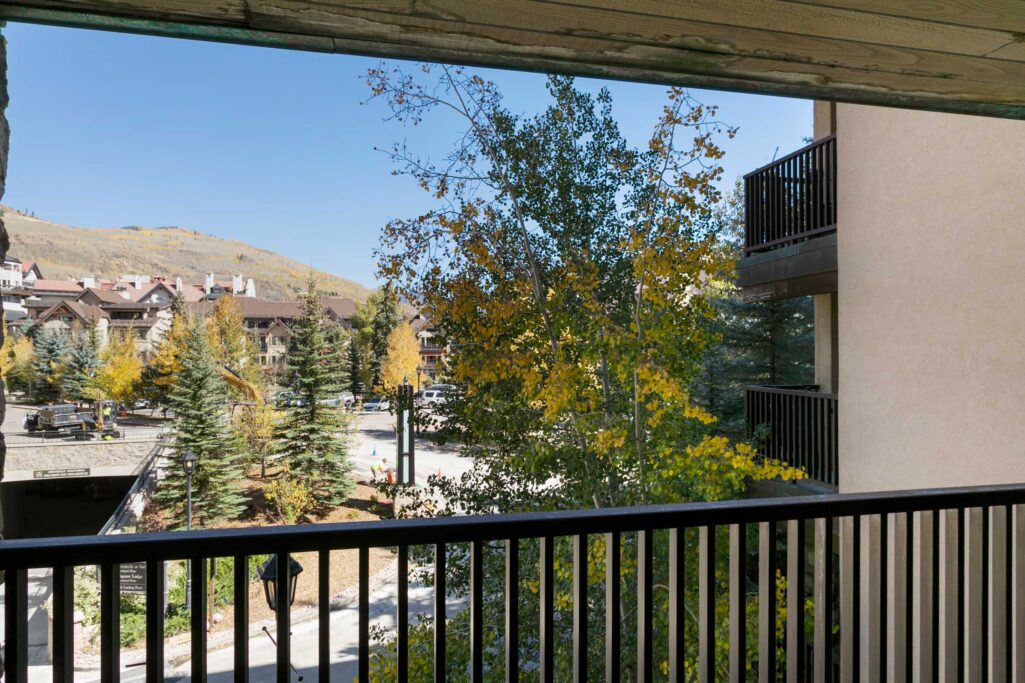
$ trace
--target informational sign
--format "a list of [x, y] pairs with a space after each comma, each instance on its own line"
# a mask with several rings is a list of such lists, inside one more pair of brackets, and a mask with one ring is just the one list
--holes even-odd
[[120, 589], [122, 593], [133, 594], [146, 594], [146, 566], [145, 562], [137, 562], [119, 565]]
[[50, 479], [65, 478], [86, 477], [90, 475], [90, 468], [65, 468], [62, 469], [34, 470], [33, 475], [33, 479]]

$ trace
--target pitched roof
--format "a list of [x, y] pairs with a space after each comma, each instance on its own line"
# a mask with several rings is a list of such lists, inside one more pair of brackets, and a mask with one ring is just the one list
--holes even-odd
[[185, 283], [179, 293], [185, 302], [192, 303], [200, 301], [206, 296], [201, 286]]
[[37, 291], [79, 293], [83, 291], [83, 287], [76, 282], [69, 280], [52, 280], [37, 278], [33, 285], [33, 289]]
[[94, 319], [105, 318], [109, 318], [108, 314], [98, 307], [73, 300], [64, 300], [54, 304], [38, 317], [38, 322], [45, 322], [61, 309], [66, 309], [84, 322], [88, 322]]
[[176, 294], [173, 287], [163, 282], [158, 281], [138, 289], [133, 288], [133, 289], [129, 291], [132, 301], [140, 301], [146, 298], [156, 289], [163, 289], [169, 293], [173, 298]]
[[267, 301], [246, 297], [236, 297], [244, 318], [264, 318], [288, 320], [298, 317], [301, 312], [298, 302]]
[[324, 300], [325, 307], [338, 319], [349, 321], [356, 313], [356, 303], [351, 299], [343, 297], [326, 297]]
[[86, 288], [81, 295], [76, 300], [80, 301], [89, 295], [91, 295], [101, 302], [108, 304], [119, 304], [131, 301], [122, 296], [121, 291], [97, 288]]

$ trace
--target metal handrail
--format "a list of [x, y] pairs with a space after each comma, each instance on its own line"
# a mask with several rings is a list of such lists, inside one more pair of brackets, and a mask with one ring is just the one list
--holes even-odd
[[748, 173], [743, 175], [745, 179], [784, 163], [801, 155], [816, 147], [826, 144], [836, 139], [836, 134], [834, 133], [818, 139], [801, 148], [776, 159]]
[[99, 537], [81, 536], [0, 541], [0, 568], [31, 568], [48, 566], [130, 562], [181, 558], [312, 551], [329, 547], [333, 549], [373, 548], [622, 532], [644, 529], [684, 528], [937, 510], [946, 509], [1025, 504], [1025, 483], [1015, 484], [824, 495], [564, 511], [306, 525], [147, 533]]

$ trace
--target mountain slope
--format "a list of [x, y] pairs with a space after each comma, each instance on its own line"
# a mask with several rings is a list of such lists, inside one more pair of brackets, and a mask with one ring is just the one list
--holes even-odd
[[[59, 279], [91, 275], [113, 279], [128, 274], [181, 276], [185, 282], [201, 283], [207, 272], [214, 272], [219, 280], [230, 279], [230, 273], [240, 273], [256, 281], [258, 296], [265, 299], [293, 299], [297, 288], [303, 288], [310, 271], [309, 266], [276, 253], [254, 247], [241, 241], [223, 239], [180, 228], [80, 228], [53, 223], [23, 214], [8, 207], [0, 207], [11, 240], [10, 255], [23, 261], [37, 261], [45, 279]], [[321, 288], [331, 294], [364, 302], [370, 290], [353, 281], [314, 269], [314, 274]]]

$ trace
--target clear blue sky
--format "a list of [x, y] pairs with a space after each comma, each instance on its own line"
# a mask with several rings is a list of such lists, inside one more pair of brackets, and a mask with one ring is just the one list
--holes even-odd
[[[373, 146], [387, 147], [400, 138], [426, 154], [440, 154], [457, 130], [438, 127], [410, 131], [383, 119], [381, 104], [362, 105], [368, 91], [360, 76], [380, 60], [17, 24], [6, 27], [9, 53], [11, 152], [5, 203], [57, 222], [89, 227], [176, 225], [227, 238], [241, 239], [370, 286], [376, 284], [371, 253], [382, 225], [391, 218], [414, 215], [429, 206], [429, 199], [409, 178], [391, 176], [392, 165]], [[710, 91], [694, 91], [702, 102], [720, 105], [720, 117], [740, 131], [728, 145], [724, 164], [728, 184], [744, 173], [802, 145], [802, 137], [811, 134], [811, 102]], [[622, 130], [635, 145], [644, 143], [664, 101], [664, 86], [581, 80], [589, 89], [609, 84]], [[527, 113], [546, 105], [543, 75], [487, 71], [502, 87], [509, 107]]]

